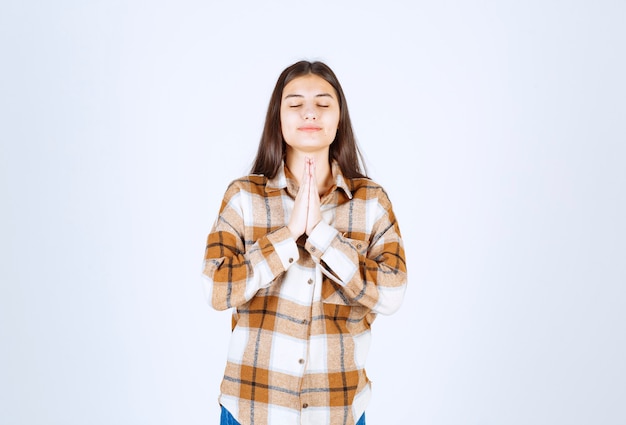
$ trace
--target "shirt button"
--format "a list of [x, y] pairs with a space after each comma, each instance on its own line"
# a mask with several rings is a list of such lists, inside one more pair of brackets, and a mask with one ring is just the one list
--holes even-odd
[[304, 403], [302, 406], [304, 409], [308, 408], [309, 404], [308, 406], [308, 403]]
[[304, 325], [308, 324], [309, 321], [306, 319], [302, 319], [302, 324], [306, 324]]
[[294, 259], [293, 261], [293, 258], [289, 258], [288, 262], [291, 263], [293, 263]]
[[307, 282], [308, 284], [312, 284], [314, 282], [313, 279], [310, 278]]
[[359, 242], [357, 245], [357, 249], [361, 249], [362, 247], [362, 246]]
[[311, 249], [312, 252], [315, 252], [316, 250], [315, 246], [314, 248], [313, 246]]
[[299, 364], [304, 364], [305, 360], [304, 359], [300, 359], [298, 360]]

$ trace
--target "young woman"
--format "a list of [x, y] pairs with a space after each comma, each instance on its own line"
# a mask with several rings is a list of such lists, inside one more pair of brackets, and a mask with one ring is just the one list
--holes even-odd
[[391, 314], [399, 308], [406, 288], [406, 266], [400, 231], [388, 197], [383, 188], [364, 175], [343, 91], [333, 71], [325, 63], [301, 61], [290, 66], [281, 73], [271, 97], [261, 140], [251, 174], [231, 183], [225, 194], [218, 217], [208, 238], [204, 266], [209, 299], [215, 309], [233, 309], [233, 328], [219, 401], [222, 407], [222, 424], [263, 425], [320, 424], [365, 424], [364, 414], [372, 390], [364, 368], [370, 341], [370, 326], [378, 313]]

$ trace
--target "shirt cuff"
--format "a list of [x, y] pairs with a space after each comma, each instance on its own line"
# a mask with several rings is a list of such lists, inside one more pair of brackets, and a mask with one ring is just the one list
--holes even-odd
[[299, 257], [299, 252], [295, 241], [291, 235], [291, 233], [287, 226], [285, 226], [267, 235], [268, 240], [272, 243], [276, 254], [277, 254], [283, 266], [284, 270], [287, 270], [290, 266], [298, 261]]
[[320, 221], [315, 227], [307, 239], [305, 246], [305, 248], [311, 255], [315, 259], [319, 262], [323, 254], [327, 250], [338, 233], [336, 229], [323, 221]]

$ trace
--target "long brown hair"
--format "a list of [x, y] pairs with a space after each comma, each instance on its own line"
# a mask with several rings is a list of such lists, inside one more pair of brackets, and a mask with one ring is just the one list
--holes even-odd
[[268, 108], [263, 131], [256, 156], [251, 170], [252, 174], [262, 174], [269, 178], [275, 177], [286, 154], [286, 144], [283, 138], [280, 119], [280, 112], [283, 89], [293, 79], [310, 74], [316, 75], [327, 81], [335, 90], [338, 97], [340, 112], [338, 130], [329, 150], [329, 160], [336, 160], [339, 165], [344, 176], [348, 178], [366, 177], [365, 165], [354, 135], [345, 96], [338, 80], [334, 73], [326, 64], [319, 62], [299, 61], [285, 69], [280, 75], [271, 96]]

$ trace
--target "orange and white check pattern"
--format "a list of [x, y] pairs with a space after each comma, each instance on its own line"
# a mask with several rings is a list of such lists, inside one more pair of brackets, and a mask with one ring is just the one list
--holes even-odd
[[296, 180], [283, 165], [274, 179], [254, 174], [234, 181], [227, 189], [219, 213], [207, 242], [204, 265], [209, 300], [215, 309], [233, 309], [233, 328], [219, 402], [243, 425], [290, 424], [353, 424], [363, 414], [370, 397], [370, 383], [365, 372], [365, 363], [370, 341], [370, 326], [378, 313], [391, 314], [400, 307], [406, 288], [406, 268], [404, 250], [398, 225], [386, 192], [369, 178], [345, 179], [337, 164], [333, 163], [332, 169], [335, 185], [321, 200], [322, 220], [308, 236], [294, 241], [287, 227], [298, 188]]

